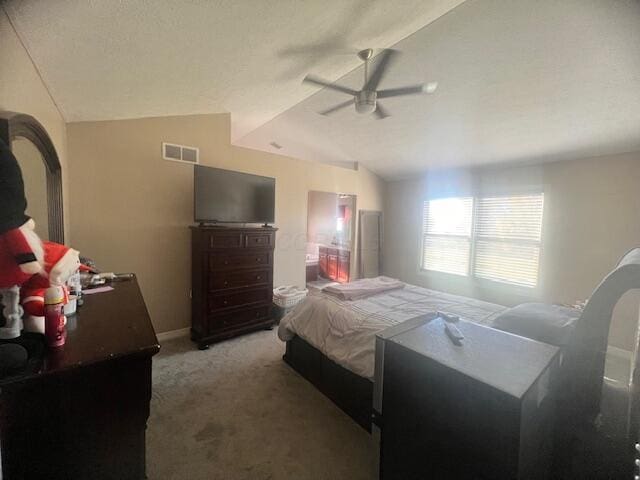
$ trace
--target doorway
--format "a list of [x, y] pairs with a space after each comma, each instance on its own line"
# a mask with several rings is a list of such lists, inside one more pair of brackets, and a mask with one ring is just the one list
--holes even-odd
[[307, 235], [306, 254], [306, 276], [308, 288], [322, 288], [334, 282], [343, 283], [349, 282], [352, 276], [351, 271], [351, 263], [355, 232], [356, 195], [329, 192], [309, 191], [308, 198]]
[[382, 212], [378, 211], [360, 211], [359, 218], [359, 239], [358, 246], [359, 268], [359, 274], [360, 278], [370, 278], [379, 276], [382, 272], [381, 256], [382, 240]]

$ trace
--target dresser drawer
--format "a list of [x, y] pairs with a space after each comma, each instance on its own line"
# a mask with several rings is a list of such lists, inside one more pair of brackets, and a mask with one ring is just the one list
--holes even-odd
[[218, 248], [242, 248], [244, 245], [244, 234], [241, 232], [229, 232], [221, 231], [219, 232], [213, 232], [208, 234], [208, 241], [207, 243], [208, 247], [213, 249]]
[[231, 329], [235, 327], [239, 327], [264, 320], [270, 318], [271, 309], [271, 305], [262, 305], [260, 306], [247, 308], [237, 311], [209, 317], [208, 324], [209, 334], [214, 334], [222, 330]]
[[272, 278], [272, 273], [270, 268], [265, 268], [254, 270], [223, 270], [209, 275], [209, 290], [213, 291], [231, 288], [247, 287], [252, 286], [271, 285]]
[[272, 300], [272, 290], [270, 286], [255, 289], [239, 291], [238, 292], [222, 294], [209, 294], [208, 301], [209, 311], [213, 312], [217, 310], [259, 303], [270, 303]]
[[252, 248], [259, 247], [272, 247], [274, 243], [273, 239], [275, 235], [272, 233], [247, 233], [245, 237], [245, 243], [246, 247]]
[[213, 253], [209, 254], [209, 264], [210, 270], [216, 270], [234, 268], [244, 268], [268, 266], [272, 265], [272, 251], [258, 251], [253, 253], [245, 252], [233, 252], [222, 254], [217, 254]]

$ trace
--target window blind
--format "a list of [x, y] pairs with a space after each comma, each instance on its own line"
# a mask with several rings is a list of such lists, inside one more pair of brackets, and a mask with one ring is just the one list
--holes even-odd
[[494, 281], [530, 287], [537, 286], [540, 257], [544, 195], [540, 194], [474, 197], [459, 197], [424, 201], [423, 212], [423, 236], [422, 269], [431, 270], [461, 275], [471, 275]]
[[541, 242], [543, 207], [543, 194], [485, 197], [477, 199], [475, 226], [474, 275], [491, 280], [532, 287], [537, 286]]
[[435, 199], [424, 202], [423, 211], [423, 246], [422, 265], [423, 269], [432, 270], [461, 275], [468, 275], [469, 271], [473, 210], [473, 197], [460, 197], [456, 198]]

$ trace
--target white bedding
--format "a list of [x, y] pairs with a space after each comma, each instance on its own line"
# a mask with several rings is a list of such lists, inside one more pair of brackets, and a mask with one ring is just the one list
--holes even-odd
[[437, 311], [456, 315], [465, 320], [483, 324], [492, 325], [493, 321], [506, 307], [466, 297], [453, 295], [406, 284], [404, 288], [390, 291], [359, 300], [347, 301], [321, 292], [310, 295], [281, 320], [278, 332], [279, 338], [285, 342], [298, 335], [329, 358], [356, 374], [371, 379], [374, 373], [375, 335], [388, 327], [421, 315]]

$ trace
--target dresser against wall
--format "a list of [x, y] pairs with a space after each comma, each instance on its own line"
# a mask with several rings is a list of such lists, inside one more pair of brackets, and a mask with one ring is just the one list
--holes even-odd
[[276, 229], [267, 227], [245, 228], [236, 228], [199, 226], [192, 228], [192, 321], [191, 336], [201, 349], [206, 349], [211, 343], [262, 328], [271, 328], [273, 324], [271, 312], [273, 285], [273, 256]]

